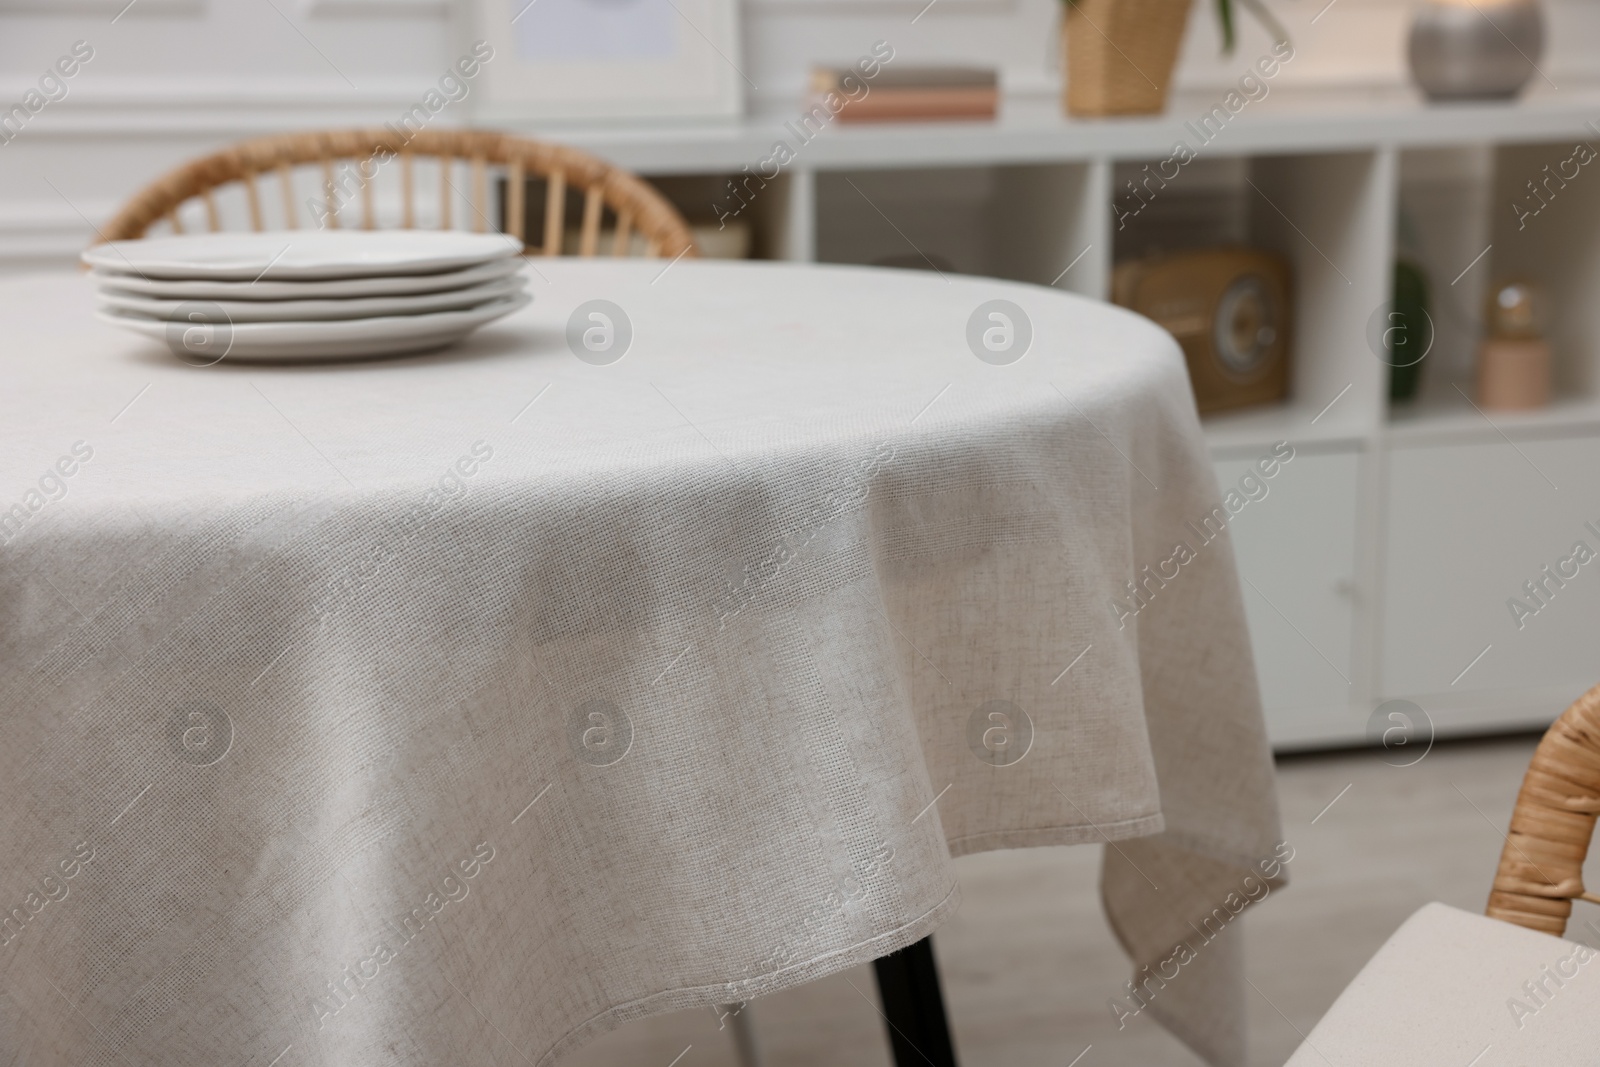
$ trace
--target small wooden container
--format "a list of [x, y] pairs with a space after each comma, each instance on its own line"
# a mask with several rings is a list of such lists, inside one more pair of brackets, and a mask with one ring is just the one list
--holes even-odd
[[1523, 281], [1511, 281], [1499, 285], [1489, 298], [1487, 313], [1488, 335], [1480, 346], [1478, 355], [1477, 392], [1480, 406], [1494, 410], [1524, 410], [1542, 407], [1549, 402], [1551, 386], [1551, 353], [1549, 344], [1541, 335], [1540, 324], [1543, 317], [1542, 296], [1536, 285]]
[[1477, 393], [1481, 407], [1493, 410], [1523, 410], [1541, 407], [1548, 403], [1550, 392], [1550, 344], [1542, 339], [1487, 338], [1481, 344], [1478, 356]]

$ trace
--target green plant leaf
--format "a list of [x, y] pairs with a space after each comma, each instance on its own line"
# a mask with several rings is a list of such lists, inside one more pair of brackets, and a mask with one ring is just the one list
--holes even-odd
[[1268, 31], [1275, 43], [1290, 43], [1286, 28], [1270, 11], [1261, 0], [1240, 0], [1240, 2]]
[[1217, 14], [1223, 37], [1223, 45], [1222, 49], [1225, 54], [1231, 54], [1236, 46], [1233, 6], [1231, 0], [1216, 0]]

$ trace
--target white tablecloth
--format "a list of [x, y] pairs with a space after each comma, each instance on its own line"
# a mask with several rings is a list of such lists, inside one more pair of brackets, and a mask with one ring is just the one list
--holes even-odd
[[[1243, 1059], [1238, 933], [1202, 938], [1272, 858], [1279, 831], [1272, 779], [1230, 545], [1194, 533], [1220, 500], [1175, 344], [1134, 315], [1044, 288], [918, 273], [737, 264], [539, 262], [534, 305], [450, 352], [398, 361], [313, 367], [184, 366], [159, 346], [92, 321], [88, 280], [60, 275], [0, 282], [0, 560], [0, 791], [0, 1058], [33, 1064], [267, 1064], [363, 1066], [549, 1062], [597, 1033], [650, 1013], [756, 997], [888, 953], [933, 932], [958, 901], [952, 856], [988, 848], [1111, 841], [1102, 882], [1107, 914], [1136, 964], [1149, 964], [1138, 1001], [1214, 1062]], [[610, 366], [575, 359], [564, 338], [570, 312], [596, 297], [614, 301], [632, 322], [632, 347]], [[980, 361], [966, 340], [973, 309], [997, 297], [1021, 305], [1032, 324], [1031, 350], [1011, 366]], [[1124, 583], [1171, 562], [1178, 541], [1195, 551], [1134, 616]]]

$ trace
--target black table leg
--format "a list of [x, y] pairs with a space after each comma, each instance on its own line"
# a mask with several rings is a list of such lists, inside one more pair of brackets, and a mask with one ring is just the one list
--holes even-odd
[[890, 1042], [896, 1067], [957, 1067], [930, 936], [902, 950], [873, 962]]

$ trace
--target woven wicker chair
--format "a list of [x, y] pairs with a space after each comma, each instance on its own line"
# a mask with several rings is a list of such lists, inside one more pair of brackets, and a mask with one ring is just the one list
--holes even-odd
[[[1296, 1067], [1359, 1064], [1363, 1067], [1413, 1067], [1425, 1063], [1473, 1064], [1494, 1048], [1493, 1064], [1535, 1063], [1552, 1067], [1594, 1064], [1600, 1044], [1600, 976], [1583, 972], [1599, 967], [1600, 952], [1563, 939], [1575, 898], [1600, 903], [1582, 884], [1582, 867], [1600, 809], [1600, 685], [1574, 702], [1545, 734], [1529, 765], [1516, 803], [1485, 915], [1476, 915], [1438, 903], [1424, 905], [1403, 924], [1342, 993], [1285, 1066]], [[1600, 927], [1587, 922], [1591, 939]]]
[[[610, 255], [626, 255], [635, 250], [656, 258], [699, 255], [687, 222], [669, 202], [642, 180], [581, 150], [488, 131], [402, 131], [378, 129], [271, 136], [248, 140], [176, 168], [136, 194], [101, 233], [100, 240], [138, 239], [163, 220], [175, 232], [184, 233], [183, 207], [198, 199], [210, 231], [225, 229], [217, 192], [235, 182], [242, 186], [248, 224], [256, 232], [268, 227], [261, 178], [277, 184], [284, 229], [299, 228], [302, 214], [294, 168], [320, 167], [321, 201], [305, 205], [309, 223], [316, 226], [378, 228], [374, 186], [397, 169], [400, 192], [399, 228], [418, 227], [416, 158], [434, 159], [438, 177], [438, 228], [452, 229], [452, 206], [463, 197], [452, 177], [460, 163], [468, 169], [468, 213], [461, 221], [480, 233], [492, 227], [525, 238], [531, 254], [595, 256], [601, 253], [602, 224], [610, 217]], [[544, 207], [541, 228], [530, 235], [526, 200], [529, 178], [542, 178]], [[500, 219], [490, 223], [490, 171], [506, 178]], [[568, 191], [583, 194], [575, 238], [568, 236]]]
[[1535, 752], [1519, 792], [1486, 912], [1491, 917], [1557, 936], [1564, 934], [1574, 898], [1600, 904], [1600, 898], [1584, 890], [1581, 871], [1600, 810], [1600, 686], [1595, 686], [1571, 705], [1546, 733]]

